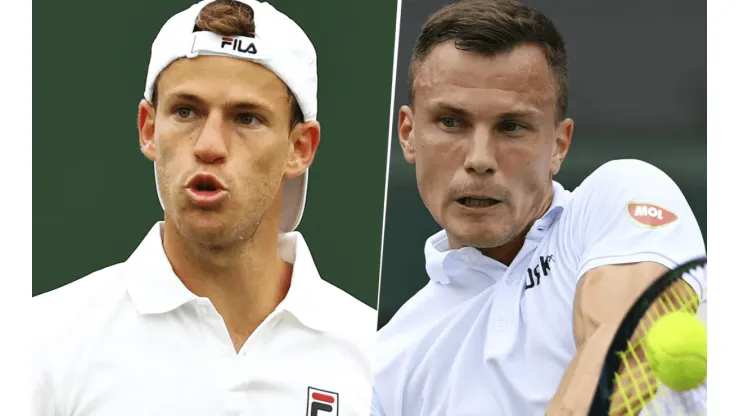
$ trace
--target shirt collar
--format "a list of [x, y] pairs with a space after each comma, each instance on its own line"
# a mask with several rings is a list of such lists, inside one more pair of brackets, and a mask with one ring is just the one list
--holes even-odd
[[280, 256], [287, 262], [293, 264], [293, 270], [290, 288], [285, 298], [276, 308], [276, 312], [284, 311], [290, 313], [304, 325], [318, 331], [325, 331], [330, 329], [330, 323], [336, 320], [334, 312], [331, 308], [332, 302], [327, 302], [326, 283], [321, 278], [303, 236], [298, 231], [281, 234], [279, 244]]
[[152, 228], [136, 249], [125, 263], [124, 270], [126, 283], [129, 294], [139, 314], [157, 314], [166, 313], [178, 308], [184, 304], [199, 298], [188, 289], [184, 285], [174, 272], [163, 248], [162, 238], [163, 222], [158, 222]]
[[[163, 248], [161, 230], [164, 223], [158, 222], [152, 228], [124, 265], [124, 271], [128, 292], [139, 314], [160, 314], [172, 311], [187, 303], [200, 298], [187, 289], [174, 272]], [[293, 264], [291, 283], [285, 299], [277, 306], [275, 313], [288, 312], [304, 325], [319, 331], [328, 330], [327, 323], [331, 321], [333, 314], [327, 303], [323, 301], [325, 284], [321, 279], [305, 240], [299, 232], [280, 234], [279, 245], [280, 256], [287, 262]]]
[[553, 187], [553, 200], [549, 208], [543, 216], [533, 224], [531, 231], [535, 230], [538, 231], [546, 231], [558, 220], [570, 198], [571, 194], [570, 192], [564, 189], [562, 185], [555, 181], [552, 181]]
[[[443, 229], [430, 237], [427, 241], [424, 249], [426, 261], [426, 270], [431, 280], [442, 284], [450, 284], [450, 278], [463, 274], [471, 268], [476, 269], [492, 277], [497, 269], [505, 271], [506, 266], [483, 255], [477, 248], [467, 247], [455, 250], [450, 250], [448, 236]], [[570, 197], [570, 192], [566, 191], [558, 182], [552, 180], [553, 188], [553, 201], [550, 207], [542, 217], [534, 223], [526, 238], [540, 240], [561, 215]]]

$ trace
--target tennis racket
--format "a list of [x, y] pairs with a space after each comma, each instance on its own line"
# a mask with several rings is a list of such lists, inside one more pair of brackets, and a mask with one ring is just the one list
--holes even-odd
[[659, 380], [647, 360], [646, 336], [649, 330], [662, 314], [674, 312], [685, 312], [696, 314], [700, 306], [700, 300], [693, 290], [682, 278], [687, 275], [704, 276], [706, 272], [707, 259], [703, 257], [683, 264], [667, 272], [647, 288], [626, 314], [617, 331], [607, 352], [589, 414], [591, 416], [641, 415], [646, 416], [697, 416], [706, 414], [706, 379], [697, 387], [680, 391], [671, 389]]

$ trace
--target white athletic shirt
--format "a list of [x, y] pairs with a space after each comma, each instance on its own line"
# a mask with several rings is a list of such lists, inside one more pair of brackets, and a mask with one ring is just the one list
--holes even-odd
[[[554, 200], [550, 209], [529, 231], [523, 248], [509, 267], [484, 256], [473, 247], [449, 251], [446, 233], [442, 231], [429, 238], [425, 247], [426, 269], [431, 281], [407, 302], [380, 332], [377, 346], [372, 415], [377, 416], [465, 416], [482, 415], [515, 416], [542, 416], [576, 350], [572, 327], [572, 308], [577, 281], [589, 270], [604, 265], [651, 261], [670, 267], [706, 254], [700, 228], [685, 198], [675, 183], [656, 167], [637, 160], [619, 160], [603, 164], [571, 193], [554, 181]], [[706, 281], [690, 280], [689, 284], [704, 298]]]
[[278, 415], [367, 416], [370, 405], [372, 377], [372, 351], [376, 330], [376, 314], [374, 310], [320, 278], [305, 241], [298, 232], [281, 235], [280, 249], [283, 259], [294, 264], [292, 281], [286, 298], [249, 338], [239, 352], [235, 351], [223, 320], [208, 299], [196, 296], [186, 288], [173, 272], [163, 249], [158, 222], [126, 262], [103, 269], [68, 285], [33, 299], [33, 416], [131, 416]]

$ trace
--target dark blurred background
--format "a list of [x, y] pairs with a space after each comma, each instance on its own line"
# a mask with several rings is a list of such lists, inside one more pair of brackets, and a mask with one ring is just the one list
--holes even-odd
[[[572, 145], [563, 168], [555, 179], [567, 189], [573, 189], [598, 166], [612, 159], [635, 158], [649, 162], [662, 169], [676, 181], [694, 210], [706, 240], [706, 3], [692, 0], [612, 1], [568, 0], [523, 0], [550, 16], [562, 33], [568, 46], [570, 79], [568, 116], [576, 121]], [[399, 106], [408, 103], [407, 71], [413, 45], [423, 23], [429, 15], [451, 1], [429, 0], [404, 0], [402, 4], [395, 100], [394, 136], [392, 140], [379, 310], [379, 327], [383, 327], [401, 305], [428, 282], [423, 251], [425, 240], [440, 229], [426, 210], [417, 191], [413, 166], [406, 163], [401, 152], [395, 128]]]
[[[36, 0], [33, 5], [33, 295], [46, 292], [106, 266], [126, 260], [162, 213], [155, 191], [152, 163], [139, 152], [136, 124], [137, 107], [143, 93], [151, 44], [166, 19], [193, 4], [196, 0], [172, 0], [112, 2], [85, 0], [54, 1]], [[319, 3], [296, 0], [276, 0], [269, 2], [296, 21], [312, 39], [318, 54], [319, 84], [319, 120], [322, 126], [322, 139], [311, 171], [306, 211], [299, 229], [305, 236], [322, 277], [370, 305], [376, 307], [385, 183], [396, 12], [396, 0], [365, 1], [323, 0]]]

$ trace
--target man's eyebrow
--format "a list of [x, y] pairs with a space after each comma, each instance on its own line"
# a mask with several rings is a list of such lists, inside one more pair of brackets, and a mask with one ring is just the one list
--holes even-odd
[[[268, 104], [258, 101], [237, 101], [227, 102], [225, 106], [235, 110], [257, 110], [266, 111], [271, 113], [274, 111]], [[166, 101], [180, 101], [189, 102], [198, 105], [207, 105], [206, 101], [194, 94], [181, 92], [179, 93], [173, 93], [166, 98]]]
[[175, 93], [166, 97], [166, 101], [185, 101], [194, 103], [199, 104], [203, 104], [206, 102], [196, 95], [188, 93]]
[[[496, 119], [510, 119], [537, 118], [541, 116], [542, 112], [536, 108], [526, 107], [520, 107], [497, 115]], [[464, 118], [471, 117], [471, 113], [469, 111], [454, 105], [440, 102], [441, 103], [432, 103], [431, 108], [436, 111], [447, 112]]]
[[465, 118], [471, 116], [470, 112], [464, 109], [451, 104], [445, 103], [432, 103], [431, 108], [436, 111], [440, 111], [449, 113], [457, 115]]
[[519, 108], [500, 114], [497, 118], [501, 119], [518, 118], [536, 118], [542, 115], [542, 112], [536, 109], [532, 108]]

